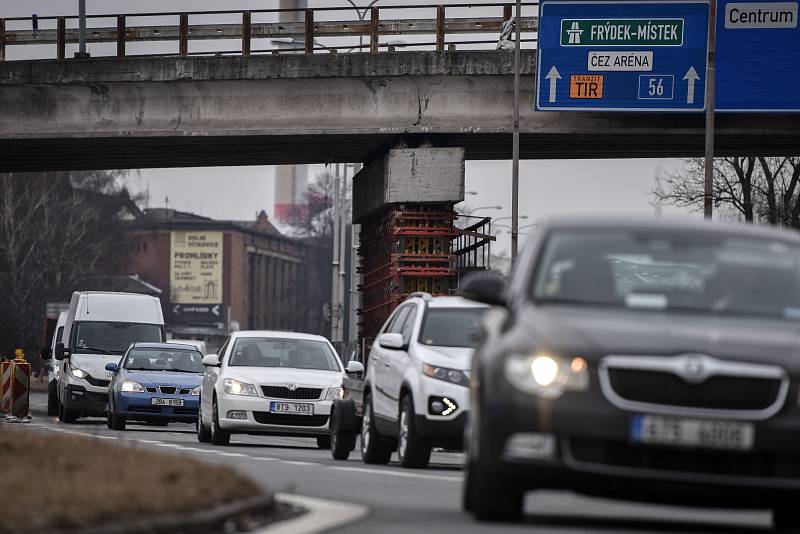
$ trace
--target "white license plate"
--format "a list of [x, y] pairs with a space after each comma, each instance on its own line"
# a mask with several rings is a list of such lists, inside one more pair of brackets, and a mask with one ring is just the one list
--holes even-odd
[[634, 416], [631, 421], [630, 433], [632, 441], [636, 442], [668, 445], [682, 447], [694, 447], [731, 450], [749, 450], [753, 448], [755, 431], [753, 423], [677, 418], [654, 416]]
[[306, 403], [291, 403], [271, 401], [270, 404], [270, 413], [290, 414], [301, 415], [313, 415], [315, 405]]
[[165, 406], [180, 407], [184, 406], [184, 400], [180, 399], [160, 398], [151, 398], [151, 404], [157, 406]]

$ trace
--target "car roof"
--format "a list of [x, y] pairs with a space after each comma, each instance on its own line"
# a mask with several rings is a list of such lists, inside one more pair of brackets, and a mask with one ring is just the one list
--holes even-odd
[[262, 330], [252, 330], [248, 331], [239, 331], [234, 333], [231, 337], [238, 338], [257, 338], [262, 337], [266, 338], [287, 339], [291, 339], [310, 340], [328, 342], [330, 341], [326, 337], [318, 335], [302, 333], [282, 331]]
[[163, 349], [173, 349], [178, 348], [198, 350], [196, 346], [184, 343], [154, 342], [137, 342], [133, 344], [133, 347], [138, 348]]
[[800, 236], [797, 232], [771, 226], [740, 223], [728, 223], [688, 217], [668, 217], [662, 218], [638, 216], [631, 216], [625, 217], [601, 215], [583, 215], [581, 216], [562, 216], [550, 218], [544, 221], [543, 226], [552, 229], [582, 229], [586, 228], [597, 229], [630, 229], [663, 230], [681, 232], [695, 232], [721, 236], [725, 235], [777, 240], [800, 244]]
[[426, 301], [429, 308], [483, 308], [488, 307], [487, 305], [473, 301], [457, 296], [440, 296], [438, 297], [434, 297]]

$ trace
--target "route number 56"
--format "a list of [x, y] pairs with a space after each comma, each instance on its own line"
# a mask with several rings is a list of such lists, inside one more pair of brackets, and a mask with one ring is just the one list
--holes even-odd
[[639, 79], [638, 98], [641, 100], [672, 100], [674, 95], [674, 76], [670, 75], [640, 75]]

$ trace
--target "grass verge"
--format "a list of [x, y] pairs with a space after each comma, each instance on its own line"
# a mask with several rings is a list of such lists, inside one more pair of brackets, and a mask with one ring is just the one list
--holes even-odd
[[269, 497], [249, 479], [229, 468], [203, 463], [188, 457], [152, 451], [138, 445], [118, 445], [92, 438], [47, 434], [25, 429], [4, 427], [0, 427], [0, 449], [3, 462], [2, 475], [3, 493], [10, 499], [0, 512], [0, 533], [56, 532], [75, 531], [89, 527], [139, 521], [151, 523], [159, 517], [193, 513], [259, 496]]

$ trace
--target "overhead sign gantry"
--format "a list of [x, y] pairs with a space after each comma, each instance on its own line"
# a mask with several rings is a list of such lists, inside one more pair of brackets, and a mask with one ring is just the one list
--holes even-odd
[[545, 0], [540, 7], [539, 47], [536, 106], [537, 110], [582, 111], [659, 111], [698, 112], [704, 110], [704, 102], [709, 4], [703, 1], [670, 2]]

